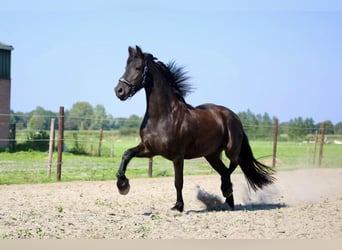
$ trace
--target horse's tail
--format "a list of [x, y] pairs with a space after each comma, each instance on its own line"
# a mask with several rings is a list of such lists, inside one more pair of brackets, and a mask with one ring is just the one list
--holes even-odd
[[263, 164], [254, 158], [248, 139], [244, 131], [243, 133], [243, 137], [240, 154], [240, 166], [243, 172], [250, 187], [255, 191], [262, 188], [267, 185], [272, 183], [276, 180], [274, 176], [272, 176], [276, 171], [272, 168]]

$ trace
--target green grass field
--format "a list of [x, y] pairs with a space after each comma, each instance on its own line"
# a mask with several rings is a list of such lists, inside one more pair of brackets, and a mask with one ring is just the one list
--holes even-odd
[[[62, 181], [114, 180], [116, 171], [120, 163], [123, 152], [127, 149], [135, 145], [139, 142], [138, 138], [130, 137], [120, 137], [117, 133], [108, 131], [104, 135], [104, 139], [102, 142], [102, 148], [101, 157], [97, 157], [98, 149], [98, 132], [95, 131], [78, 134], [77, 142], [91, 155], [76, 155], [66, 152], [63, 154], [62, 177]], [[56, 182], [56, 170], [57, 152], [54, 151], [51, 177], [47, 178], [48, 162], [48, 152], [20, 152], [14, 153], [0, 152], [0, 184], [43, 183]], [[289, 170], [293, 169], [318, 167], [318, 161], [319, 147], [317, 147], [316, 158], [316, 164], [313, 164], [313, 144], [284, 142], [278, 142], [277, 155], [277, 171]], [[325, 144], [323, 161], [321, 167], [328, 168], [333, 168], [342, 167], [342, 145], [329, 144]], [[273, 142], [252, 141], [251, 144], [255, 157], [266, 164], [271, 165], [273, 148]], [[189, 160], [185, 162], [185, 175], [213, 174], [216, 173], [208, 164], [204, 158]], [[133, 158], [129, 165], [126, 174], [128, 178], [132, 178], [147, 177], [148, 163], [148, 159], [143, 159]], [[173, 176], [173, 166], [171, 162], [160, 157], [154, 157], [153, 166], [153, 177], [169, 176]], [[65, 142], [67, 150], [75, 146], [75, 139], [72, 132], [67, 131], [65, 135]], [[240, 172], [239, 167], [236, 172]], [[225, 160], [228, 166], [228, 160]]]

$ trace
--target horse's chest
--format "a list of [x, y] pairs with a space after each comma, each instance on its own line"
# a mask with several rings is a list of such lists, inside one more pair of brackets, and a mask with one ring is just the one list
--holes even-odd
[[172, 154], [180, 149], [181, 145], [180, 141], [180, 137], [175, 130], [174, 127], [166, 126], [162, 126], [162, 124], [157, 124], [153, 126], [147, 126], [141, 130], [141, 138], [145, 145], [150, 148], [150, 150], [156, 154], [163, 155], [168, 154]]

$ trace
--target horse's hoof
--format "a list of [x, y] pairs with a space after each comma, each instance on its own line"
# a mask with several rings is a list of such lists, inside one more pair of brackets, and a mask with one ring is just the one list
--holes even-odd
[[124, 189], [119, 189], [119, 193], [122, 195], [127, 195], [129, 193], [130, 189], [130, 185], [128, 183], [128, 186]]
[[226, 197], [226, 202], [229, 206], [232, 211], [234, 210], [234, 199], [232, 194], [231, 197], [230, 195], [227, 199]]
[[228, 188], [224, 191], [222, 191], [223, 196], [227, 198], [230, 198], [228, 197], [232, 196], [233, 192], [233, 189], [231, 185], [229, 188]]
[[171, 210], [176, 211], [183, 212], [184, 208], [184, 205], [182, 204], [177, 202], [174, 207], [171, 208]]
[[123, 195], [127, 195], [130, 190], [130, 186], [129, 181], [126, 177], [120, 177], [117, 181], [117, 186], [120, 194]]

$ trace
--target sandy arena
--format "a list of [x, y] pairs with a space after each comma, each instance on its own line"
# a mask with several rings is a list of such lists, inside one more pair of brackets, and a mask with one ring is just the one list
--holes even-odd
[[[219, 175], [197, 176], [185, 176], [183, 193], [186, 210], [182, 213], [169, 210], [175, 203], [176, 196], [172, 178], [130, 179], [131, 189], [129, 194], [125, 196], [119, 195], [114, 181], [96, 182], [74, 182], [49, 184], [0, 186], [0, 238], [5, 239], [31, 238], [38, 239], [103, 239], [135, 239], [139, 238], [156, 239], [318, 239], [342, 239], [342, 169], [305, 169], [277, 173], [277, 182], [263, 191], [256, 193], [250, 192], [242, 174], [234, 174], [232, 178], [234, 188], [236, 211], [228, 211], [217, 201], [217, 197], [223, 201], [220, 190], [220, 179]], [[198, 193], [209, 201], [207, 206], [196, 198]]]

